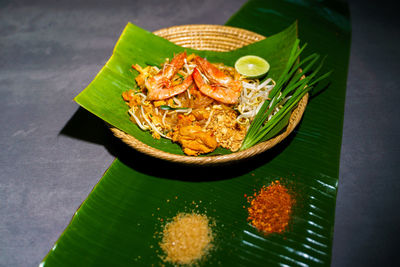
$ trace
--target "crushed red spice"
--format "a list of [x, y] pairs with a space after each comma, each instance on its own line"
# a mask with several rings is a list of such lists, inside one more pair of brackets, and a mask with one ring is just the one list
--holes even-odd
[[256, 191], [253, 196], [246, 197], [251, 206], [247, 208], [248, 212], [248, 221], [255, 227], [266, 234], [283, 232], [288, 226], [295, 201], [285, 186], [281, 184], [279, 180], [276, 180], [268, 186], [263, 186], [258, 193]]

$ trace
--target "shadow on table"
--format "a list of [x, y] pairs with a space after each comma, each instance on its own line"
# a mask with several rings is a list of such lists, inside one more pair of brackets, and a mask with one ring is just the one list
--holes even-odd
[[296, 133], [293, 133], [281, 143], [266, 152], [248, 159], [231, 163], [213, 166], [196, 166], [170, 162], [152, 157], [137, 151], [130, 147], [114, 136], [103, 121], [84, 109], [80, 107], [63, 128], [59, 134], [97, 144], [102, 145], [114, 156], [126, 165], [144, 174], [161, 178], [197, 182], [220, 180], [234, 178], [246, 174], [263, 165], [269, 162], [289, 145]]

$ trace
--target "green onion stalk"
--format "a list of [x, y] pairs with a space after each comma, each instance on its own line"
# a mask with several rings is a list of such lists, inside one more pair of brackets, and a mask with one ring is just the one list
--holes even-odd
[[[313, 88], [315, 84], [329, 76], [330, 72], [317, 77], [318, 73], [322, 67], [324, 60], [323, 58], [314, 70], [313, 68], [321, 57], [315, 53], [301, 60], [298, 58], [308, 44], [304, 44], [300, 49], [299, 46], [300, 41], [298, 38], [292, 47], [287, 64], [282, 74], [277, 81], [276, 84], [269, 94], [268, 98], [263, 104], [251, 124], [240, 149], [241, 151], [251, 147], [264, 139], [272, 129], [284, 119], [288, 113], [292, 111], [303, 97]], [[277, 113], [273, 114], [274, 110]], [[279, 106], [278, 112], [276, 111]]]

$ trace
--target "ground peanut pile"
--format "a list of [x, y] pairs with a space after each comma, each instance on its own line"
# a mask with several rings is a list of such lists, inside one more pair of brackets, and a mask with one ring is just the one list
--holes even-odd
[[174, 217], [172, 221], [166, 224], [163, 231], [163, 237], [160, 246], [166, 255], [163, 260], [176, 264], [184, 264], [186, 265], [191, 264], [199, 260], [208, 253], [212, 247], [213, 235], [210, 225], [210, 222], [207, 216], [195, 213], [187, 214], [189, 213], [180, 213]]

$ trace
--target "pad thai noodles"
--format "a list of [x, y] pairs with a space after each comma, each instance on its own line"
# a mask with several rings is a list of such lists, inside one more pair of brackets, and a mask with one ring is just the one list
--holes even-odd
[[195, 156], [212, 152], [218, 147], [223, 147], [234, 152], [239, 150], [250, 124], [273, 88], [275, 83], [271, 78], [261, 82], [256, 79], [249, 79], [241, 75], [233, 68], [220, 63], [211, 63], [206, 59], [194, 54], [184, 52], [176, 55], [172, 60], [166, 59], [161, 66], [147, 66], [143, 67], [136, 64], [131, 66], [140, 73], [136, 78], [137, 88], [123, 92], [122, 96], [128, 105], [131, 120], [143, 130], [150, 131], [153, 137], [157, 139], [163, 137], [180, 144], [186, 155]]

